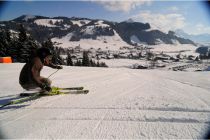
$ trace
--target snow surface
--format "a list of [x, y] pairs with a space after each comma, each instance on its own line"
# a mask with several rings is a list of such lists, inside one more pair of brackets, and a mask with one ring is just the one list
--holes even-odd
[[172, 52], [187, 51], [194, 51], [198, 48], [191, 44], [180, 44], [176, 45], [172, 44], [161, 44], [159, 45], [149, 45], [150, 48], [153, 48], [153, 50], [151, 51], [156, 52], [170, 53]]
[[98, 26], [101, 27], [111, 27], [107, 24], [104, 24], [104, 21], [100, 20], [95, 23], [96, 27]]
[[[57, 22], [61, 22], [64, 20], [60, 19], [38, 19], [33, 22], [36, 23], [38, 25], [49, 27], [59, 27], [55, 25], [53, 25]], [[50, 24], [50, 21], [52, 21], [52, 24]]]
[[[177, 139], [189, 139], [203, 138], [210, 124], [210, 87], [210, 72], [181, 72], [150, 70], [135, 70], [124, 68], [102, 68], [80, 67], [70, 67], [64, 66], [64, 68], [49, 78], [54, 82], [52, 84], [60, 87], [83, 86], [91, 92], [85, 95], [75, 95], [71, 94], [67, 95], [48, 96], [16, 105], [12, 105], [0, 110], [0, 129], [5, 138], [32, 139], [106, 139], [142, 139], [151, 138], [158, 139], [162, 138]], [[19, 74], [23, 64], [14, 63], [16, 64], [0, 64], [0, 77], [1, 81], [0, 88], [0, 101], [1, 103], [10, 99], [15, 98], [17, 94], [24, 91], [18, 83]], [[47, 77], [56, 70], [44, 66], [41, 75]]]
[[105, 64], [107, 64], [109, 68], [132, 68], [132, 66], [136, 64], [141, 65], [147, 65], [147, 61], [143, 60], [127, 59], [101, 59], [100, 62], [105, 62]]
[[[114, 31], [114, 35], [112, 36], [97, 36], [96, 40], [92, 39], [80, 39], [80, 41], [70, 41], [71, 37], [72, 37], [73, 33], [70, 33], [65, 36], [61, 38], [51, 38], [52, 42], [54, 42], [61, 43], [57, 46], [64, 48], [68, 48], [71, 47], [75, 48], [75, 47], [79, 46], [83, 49], [88, 49], [93, 48], [97, 49], [101, 48], [103, 50], [118, 50], [122, 47], [124, 46], [133, 48], [132, 47], [132, 46], [128, 44], [125, 41], [124, 42], [116, 31]], [[92, 29], [94, 29], [90, 27], [92, 26], [88, 26], [88, 28], [86, 28], [86, 32], [87, 34], [91, 34]]]
[[[78, 25], [80, 27], [84, 25], [89, 23], [91, 21], [89, 20], [71, 20], [71, 21], [74, 25]], [[83, 23], [83, 24], [82, 25], [82, 23]]]
[[131, 43], [141, 43], [139, 39], [138, 39], [136, 35], [133, 35], [130, 37]]
[[157, 53], [162, 53], [172, 56], [176, 56], [178, 54], [189, 56], [190, 55], [195, 56], [199, 56], [199, 53], [196, 53], [196, 49], [199, 48], [191, 44], [160, 44], [158, 45], [149, 45], [149, 48], [152, 48], [151, 51]]

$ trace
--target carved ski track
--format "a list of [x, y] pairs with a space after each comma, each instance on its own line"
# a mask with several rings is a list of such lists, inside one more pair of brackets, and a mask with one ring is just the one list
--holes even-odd
[[209, 91], [210, 89], [210, 88], [206, 87], [204, 87], [192, 84], [193, 83], [179, 81], [177, 80], [165, 77], [164, 78], [166, 79], [180, 83], [191, 86], [203, 89], [204, 90], [205, 90]]
[[189, 112], [206, 113], [210, 113], [210, 110], [199, 110], [187, 108], [181, 108], [173, 107], [175, 108], [170, 107], [166, 108], [157, 107], [145, 108], [127, 108], [111, 107], [86, 107], [88, 108], [80, 107], [32, 107], [28, 110], [33, 109], [44, 109], [42, 110], [47, 109], [64, 109], [65, 111], [65, 109], [69, 110], [67, 109], [76, 110], [90, 110], [88, 109], [95, 110], [107, 110], [105, 109], [112, 110], [135, 110], [152, 111], [157, 111], [174, 112]]
[[175, 118], [171, 119], [167, 118], [168, 119], [164, 118], [154, 119], [149, 118], [145, 119], [135, 119], [137, 120], [130, 118], [132, 119], [117, 119], [111, 118], [113, 119], [101, 118], [96, 119], [92, 118], [66, 118], [64, 119], [45, 119], [48, 120], [57, 120], [74, 121], [96, 121], [98, 122], [92, 131], [94, 132], [98, 127], [102, 121], [120, 122], [139, 122], [152, 123], [156, 122], [165, 123], [181, 123], [186, 124], [184, 123], [189, 124], [193, 123], [196, 124], [210, 124], [210, 121], [201, 121], [194, 119], [173, 119]]
[[[165, 81], [168, 80], [180, 83], [181, 84], [185, 84], [189, 86], [194, 86], [192, 87], [200, 88], [204, 90], [205, 90], [209, 91], [207, 89], [196, 85], [193, 85], [193, 84], [180, 81], [169, 78], [162, 76], [156, 76], [155, 74], [155, 77], [158, 77]], [[170, 91], [171, 93], [167, 93], [173, 96], [177, 94], [178, 93], [176, 92], [175, 91], [170, 89], [170, 88], [165, 87], [163, 84], [163, 82], [159, 82], [158, 84], [163, 85], [161, 87], [166, 89]], [[195, 98], [200, 100], [204, 105], [209, 106], [207, 102], [202, 99], [198, 96], [196, 96], [191, 93], [188, 93]], [[130, 73], [133, 75], [139, 76], [135, 73]], [[176, 93], [176, 94], [170, 94], [172, 93]], [[155, 82], [154, 80], [153, 82]], [[182, 94], [181, 96], [183, 96]], [[186, 96], [185, 94], [184, 96]]]
[[[8, 123], [0, 124], [1, 127], [15, 122], [16, 121], [17, 121], [30, 115], [31, 114], [35, 113], [35, 112], [39, 110], [35, 110], [27, 109], [26, 110], [27, 107], [24, 108], [26, 109], [18, 113], [18, 115], [20, 115], [18, 118], [16, 113], [15, 116], [13, 115], [8, 116], [2, 119], [14, 118], [13, 117], [16, 119], [6, 122]], [[43, 100], [41, 104], [38, 105], [42, 105], [42, 106], [46, 104], [49, 104], [51, 102], [52, 105], [53, 102], [51, 101], [57, 100], [57, 99], [63, 97], [61, 96], [57, 96], [57, 98], [54, 98], [50, 100], [44, 102]], [[18, 109], [17, 111], [19, 111]]]
[[[151, 122], [172, 123], [203, 123], [210, 124], [210, 121], [208, 120], [209, 112], [193, 111], [195, 112], [189, 111], [184, 112], [176, 111], [172, 110], [174, 111], [157, 110], [153, 109], [154, 110], [144, 109], [140, 110], [136, 109], [132, 109], [112, 108], [95, 108], [97, 109], [89, 108], [83, 109], [79, 108], [75, 109], [69, 108], [65, 108], [66, 110], [71, 112], [67, 113], [72, 115], [53, 117], [54, 118], [44, 117], [43, 119], [43, 115], [40, 119], [40, 117], [31, 118], [31, 117], [25, 120], [37, 121], [50, 120], [62, 120], [71, 121], [69, 120], [76, 121], [97, 121], [96, 125], [92, 131], [94, 132], [98, 127], [102, 121], [114, 121], [112, 122], [119, 121], [125, 121], [130, 122], [128, 121], [135, 122]], [[37, 108], [34, 110], [39, 110], [41, 113], [43, 109], [44, 112], [48, 111], [51, 112], [51, 109], [47, 108]], [[81, 112], [85, 113], [83, 115], [79, 115], [74, 113], [75, 111], [77, 112]], [[99, 113], [103, 113], [102, 117], [95, 115]], [[197, 118], [200, 113], [202, 113], [202, 118]], [[148, 114], [148, 111], [152, 111], [153, 114]], [[139, 115], [133, 115], [134, 111], [135, 112]], [[122, 115], [118, 116], [117, 117], [116, 113]], [[92, 112], [91, 114], [88, 112]], [[168, 112], [166, 113], [163, 112]], [[188, 117], [191, 116], [190, 118]]]
[[103, 117], [99, 120], [98, 121], [98, 122], [92, 130], [93, 133], [97, 128], [98, 128], [102, 121], [104, 121], [105, 118], [108, 112], [108, 110], [106, 110], [106, 112]]
[[[183, 84], [187, 84], [185, 85], [191, 86], [196, 88], [200, 88], [204, 90], [205, 90], [209, 91], [207, 89], [200, 86], [194, 85], [193, 84], [180, 81], [174, 80], [175, 79], [164, 78], [166, 79], [177, 82]], [[209, 106], [209, 105], [206, 101], [202, 99], [198, 96], [196, 96], [191, 93], [188, 93], [195, 98], [200, 100], [201, 102], [207, 106]], [[172, 91], [171, 89], [167, 88], [168, 89]], [[164, 88], [166, 88], [165, 86]]]

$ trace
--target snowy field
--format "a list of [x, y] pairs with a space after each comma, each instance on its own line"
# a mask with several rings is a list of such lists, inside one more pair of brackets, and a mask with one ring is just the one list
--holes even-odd
[[[91, 91], [86, 95], [75, 95], [71, 94], [67, 95], [48, 96], [16, 105], [12, 105], [0, 110], [0, 129], [5, 138], [32, 139], [116, 139], [136, 139], [157, 138], [182, 139], [203, 138], [209, 126], [210, 122], [210, 72], [182, 72], [151, 70], [136, 70], [124, 68], [100, 68], [78, 67], [65, 67], [49, 78], [53, 81], [53, 85], [62, 87], [83, 86]], [[1, 81], [0, 88], [0, 103], [16, 97], [18, 93], [23, 92], [23, 90], [18, 83], [19, 74], [23, 64], [0, 64], [0, 77]], [[45, 67], [41, 75], [46, 77], [57, 70]]]
[[[100, 36], [95, 39], [96, 40], [90, 39], [80, 39], [80, 41], [68, 41], [72, 38], [73, 34], [74, 33], [70, 33], [65, 36], [61, 38], [52, 38], [52, 42], [56, 42], [59, 43], [58, 47], [65, 48], [73, 47], [74, 48], [78, 46], [79, 46], [83, 49], [90, 49], [92, 48], [99, 49], [99, 48], [103, 50], [119, 50], [120, 48], [120, 47], [124, 46], [132, 48], [133, 47], [125, 42], [125, 40], [124, 42], [116, 31], [114, 31], [114, 35], [112, 36]], [[89, 27], [84, 31], [88, 33], [86, 34], [93, 34], [93, 27]]]

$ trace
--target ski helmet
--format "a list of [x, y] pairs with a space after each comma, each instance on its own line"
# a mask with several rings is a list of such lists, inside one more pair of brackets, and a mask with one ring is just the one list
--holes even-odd
[[51, 53], [50, 49], [43, 47], [41, 49], [40, 47], [37, 51], [37, 56], [42, 60], [40, 61], [44, 62], [44, 59], [48, 56], [53, 54]]

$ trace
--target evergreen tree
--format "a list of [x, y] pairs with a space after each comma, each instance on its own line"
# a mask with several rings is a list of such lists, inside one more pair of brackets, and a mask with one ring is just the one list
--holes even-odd
[[5, 33], [4, 30], [1, 30], [0, 35], [0, 56], [2, 56], [2, 57], [6, 56], [6, 50], [8, 46], [6, 39]]
[[11, 34], [9, 30], [7, 28], [6, 31], [6, 38], [7, 42], [11, 42]]
[[82, 62], [80, 60], [77, 60], [76, 64], [75, 62], [75, 66], [82, 66]]
[[6, 29], [7, 30], [2, 30], [4, 29], [0, 30], [0, 56], [4, 57], [5, 56], [10, 56], [8, 52], [10, 48], [11, 42], [11, 35], [10, 31]]
[[23, 25], [24, 24], [20, 24], [19, 31], [19, 41], [22, 42], [26, 41], [27, 40], [27, 36], [26, 31]]
[[42, 47], [44, 47], [50, 49], [52, 51], [54, 51], [54, 47], [52, 42], [50, 38], [48, 38], [47, 41], [46, 40], [43, 44], [42, 42]]
[[61, 65], [65, 63], [64, 62], [62, 58], [61, 58], [59, 54], [58, 49], [55, 48], [50, 38], [48, 38], [48, 40], [43, 43], [42, 42], [42, 47], [44, 47], [50, 49], [51, 52], [53, 56], [52, 61], [53, 63]]
[[91, 58], [90, 63], [91, 68], [92, 67], [96, 67], [96, 65], [95, 60], [94, 62]]
[[20, 45], [19, 41], [15, 39], [11, 41], [9, 50], [8, 51], [9, 56], [11, 56], [14, 63], [15, 62], [20, 62], [18, 61], [19, 59]]
[[23, 25], [21, 24], [20, 24], [18, 40], [14, 40], [13, 44], [12, 44], [11, 48], [15, 49], [14, 50], [14, 51], [10, 53], [14, 54], [12, 56], [14, 57], [15, 61], [24, 63], [29, 61], [32, 58], [30, 58], [32, 54], [33, 54], [35, 49], [38, 48], [38, 45], [32, 37], [28, 36], [27, 35], [26, 31]]
[[90, 61], [89, 60], [88, 53], [89, 52], [85, 51], [83, 53], [82, 66], [90, 66]]
[[19, 56], [19, 62], [28, 62], [31, 58], [35, 51], [38, 47], [38, 46], [32, 38], [27, 38], [29, 39], [21, 43], [20, 47], [19, 51], [20, 49], [21, 54]]
[[99, 67], [100, 67], [100, 64], [98, 60], [96, 66]]
[[67, 56], [67, 66], [73, 66], [73, 62], [71, 56], [71, 55], [68, 51]]
[[100, 67], [109, 67], [104, 63], [106, 62], [101, 62], [100, 65]]

